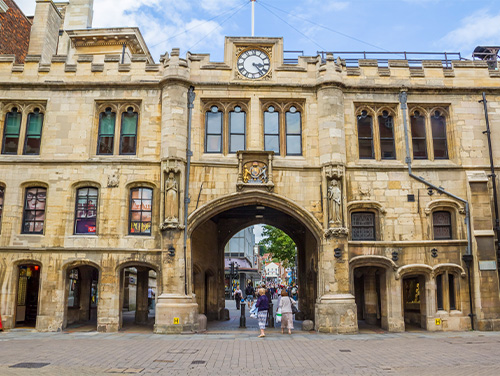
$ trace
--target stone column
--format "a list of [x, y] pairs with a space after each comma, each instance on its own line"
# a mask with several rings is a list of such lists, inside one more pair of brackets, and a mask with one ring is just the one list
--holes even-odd
[[371, 270], [364, 275], [364, 292], [365, 314], [365, 319], [367, 324], [373, 325], [377, 325], [377, 312], [378, 298], [376, 288], [376, 279], [375, 270]]
[[391, 332], [404, 332], [405, 328], [403, 311], [402, 292], [402, 280], [396, 279], [394, 273], [389, 270], [386, 270], [385, 277], [381, 281], [381, 287], [385, 292], [387, 308], [387, 322], [382, 318], [382, 328]]
[[137, 268], [137, 283], [136, 300], [135, 323], [139, 324], [143, 324], [147, 323], [148, 319], [148, 294], [149, 272], [147, 269]]

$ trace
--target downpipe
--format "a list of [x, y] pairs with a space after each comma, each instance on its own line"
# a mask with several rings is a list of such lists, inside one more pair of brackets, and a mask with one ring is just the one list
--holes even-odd
[[471, 321], [471, 329], [474, 330], [472, 291], [472, 283], [470, 275], [470, 269], [473, 259], [471, 243], [470, 210], [468, 201], [449, 192], [448, 192], [443, 188], [435, 185], [425, 180], [423, 177], [415, 175], [412, 172], [410, 151], [409, 146], [409, 138], [407, 118], [407, 91], [401, 91], [399, 97], [400, 107], [403, 114], [403, 120], [406, 151], [406, 157], [405, 162], [408, 167], [408, 173], [410, 177], [422, 183], [428, 187], [448, 196], [464, 204], [466, 213], [465, 220], [467, 236], [467, 245], [466, 254], [462, 256], [462, 260], [466, 263], [468, 274], [469, 299], [470, 303], [470, 312], [469, 316]]
[[184, 242], [183, 246], [184, 256], [184, 268], [185, 290], [185, 295], [188, 296], [188, 289], [187, 266], [187, 234], [188, 210], [188, 206], [190, 202], [189, 193], [189, 185], [190, 169], [191, 157], [193, 154], [191, 150], [191, 139], [192, 117], [192, 111], [194, 107], [194, 103], [195, 97], [194, 88], [195, 87], [191, 86], [188, 91], [188, 119], [187, 140], [186, 159], [187, 163], [186, 168], [185, 184], [184, 203]]

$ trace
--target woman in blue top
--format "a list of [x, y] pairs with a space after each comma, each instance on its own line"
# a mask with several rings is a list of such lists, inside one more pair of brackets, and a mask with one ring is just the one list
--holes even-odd
[[258, 315], [257, 313], [259, 327], [261, 334], [257, 337], [262, 338], [260, 337], [265, 337], [265, 332], [264, 334], [265, 329], [268, 312], [269, 306], [269, 301], [266, 295], [265, 296], [266, 290], [263, 288], [258, 289], [259, 297], [256, 303], [256, 306], [258, 310]]

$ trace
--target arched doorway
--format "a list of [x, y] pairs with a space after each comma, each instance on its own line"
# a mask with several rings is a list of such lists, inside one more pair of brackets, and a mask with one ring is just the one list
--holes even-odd
[[120, 328], [123, 330], [142, 330], [146, 329], [152, 331], [155, 323], [155, 317], [156, 299], [159, 294], [157, 286], [159, 286], [158, 279], [158, 274], [151, 266], [140, 264], [133, 264], [125, 266], [120, 269]]
[[16, 327], [30, 327], [35, 328], [37, 319], [40, 284], [40, 277], [41, 269], [40, 265], [34, 264], [22, 264], [17, 266], [18, 279], [17, 290], [15, 324]]
[[411, 274], [405, 276], [402, 281], [403, 307], [404, 313], [405, 330], [409, 331], [417, 329], [427, 329], [427, 317], [426, 313], [427, 309], [426, 294], [426, 276], [421, 274]]
[[375, 326], [382, 328], [387, 321], [387, 298], [386, 275], [386, 269], [374, 266], [357, 267], [353, 272], [354, 294], [357, 307], [358, 326], [361, 331], [364, 327]]
[[[191, 257], [194, 266], [191, 271], [193, 284], [190, 290], [196, 294], [200, 313], [205, 313], [208, 319], [225, 319], [224, 247], [231, 238], [242, 229], [255, 224], [267, 224], [280, 229], [290, 236], [297, 246], [297, 259], [298, 269], [297, 276], [299, 295], [299, 305], [302, 319], [315, 320], [315, 305], [318, 294], [318, 284], [319, 246], [322, 234], [320, 225], [311, 214], [303, 210], [291, 201], [273, 194], [265, 193], [261, 191], [251, 191], [224, 197], [208, 204], [191, 214], [190, 221]], [[208, 289], [203, 286], [207, 283], [206, 276], [209, 269], [213, 275], [213, 288]], [[214, 295], [208, 296], [210, 292]]]
[[75, 265], [69, 266], [66, 270], [66, 293], [65, 322], [64, 326], [70, 330], [92, 331], [97, 330], [97, 317], [99, 298], [99, 270], [95, 267], [91, 265]]

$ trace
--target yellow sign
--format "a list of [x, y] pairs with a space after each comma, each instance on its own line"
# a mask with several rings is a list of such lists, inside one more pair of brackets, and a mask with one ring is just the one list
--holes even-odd
[[440, 318], [436, 318], [435, 320], [435, 324], [437, 325], [441, 325], [441, 319]]
[[174, 317], [173, 322], [173, 324], [178, 325], [179, 323], [179, 318], [178, 317]]

